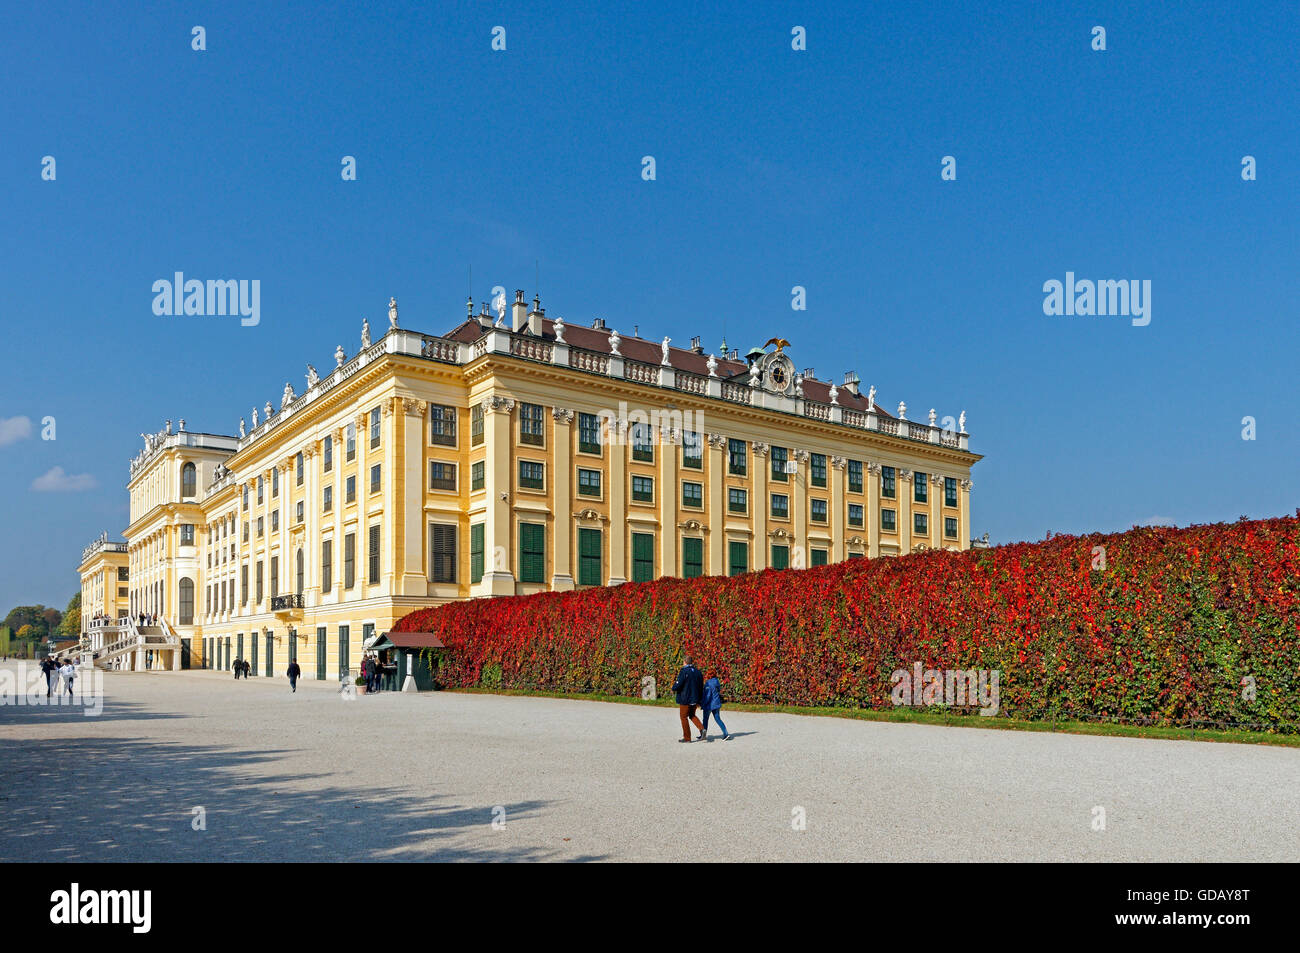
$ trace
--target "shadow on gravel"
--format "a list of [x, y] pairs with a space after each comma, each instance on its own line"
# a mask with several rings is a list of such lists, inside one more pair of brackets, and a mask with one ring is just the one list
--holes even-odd
[[[270, 765], [292, 753], [288, 751], [243, 752], [221, 748], [159, 743], [143, 738], [82, 738], [48, 743], [0, 739], [0, 862], [289, 861], [587, 861], [604, 859], [599, 855], [571, 855], [563, 850], [511, 845], [511, 830], [491, 831], [494, 805], [458, 806], [435, 793], [421, 799], [385, 788], [329, 786], [302, 792], [293, 788], [320, 775], [244, 773], [255, 765]], [[528, 801], [504, 805], [508, 827], [544, 811], [548, 802]], [[486, 848], [457, 843], [458, 835], [471, 831], [502, 839], [499, 847]], [[194, 830], [200, 807], [206, 830]]]
[[137, 703], [115, 699], [104, 699], [98, 714], [89, 714], [95, 709], [92, 703], [81, 704], [57, 703], [42, 696], [36, 702], [19, 705], [8, 704], [0, 706], [0, 728], [45, 724], [65, 724], [71, 722], [83, 722], [89, 724], [99, 721], [144, 720], [182, 718], [191, 717], [183, 713], [162, 712]]

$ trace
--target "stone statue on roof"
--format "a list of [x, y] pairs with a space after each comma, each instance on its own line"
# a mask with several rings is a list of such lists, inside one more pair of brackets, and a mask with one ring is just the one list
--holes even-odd
[[959, 415], [958, 428], [960, 433], [965, 433], [966, 419], [966, 413], [963, 409]]
[[666, 335], [661, 342], [661, 348], [662, 352], [661, 363], [663, 365], [669, 365], [669, 347], [671, 339]]
[[367, 319], [363, 319], [363, 325], [361, 337], [361, 346], [363, 350], [369, 347], [371, 343], [370, 328]]
[[710, 354], [707, 361], [707, 369], [709, 377], [716, 377], [716, 374], [718, 363], [716, 356]]
[[868, 412], [874, 412], [875, 408], [875, 396], [877, 392], [876, 388], [873, 384], [869, 389], [868, 396]]
[[306, 377], [308, 390], [309, 389], [317, 385], [319, 378], [317, 371], [312, 364], [308, 363]]
[[239, 436], [243, 439], [246, 435], [246, 430], [245, 421], [241, 416], [239, 423]]
[[388, 315], [391, 329], [395, 330], [399, 328], [398, 321], [398, 311], [395, 297], [390, 296], [390, 300], [388, 304]]
[[257, 428], [259, 423], [258, 410], [255, 405], [252, 409], [251, 421], [253, 429]]
[[336, 347], [336, 350], [334, 355], [336, 362], [336, 366], [341, 367], [345, 360], [346, 356], [344, 349], [341, 344]]
[[562, 317], [557, 316], [553, 326], [555, 337], [555, 342], [561, 344], [566, 343], [564, 340], [564, 333], [565, 325]]
[[616, 329], [611, 331], [609, 338], [612, 356], [621, 356], [621, 352], [619, 350], [619, 345], [622, 339]]

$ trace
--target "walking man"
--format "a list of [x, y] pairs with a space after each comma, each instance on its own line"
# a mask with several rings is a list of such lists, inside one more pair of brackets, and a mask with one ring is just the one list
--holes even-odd
[[287, 669], [287, 674], [291, 684], [291, 688], [292, 692], [296, 693], [296, 683], [301, 674], [300, 667], [296, 660], [291, 661]]
[[699, 739], [703, 739], [703, 727], [695, 712], [703, 700], [703, 677], [699, 669], [694, 666], [692, 656], [686, 655], [683, 660], [684, 664], [672, 686], [679, 708], [679, 713], [683, 736], [678, 743], [691, 743], [690, 726], [692, 722], [700, 732]]
[[238, 681], [242, 673], [243, 667], [242, 660], [237, 658], [234, 662], [233, 667], [234, 679]]
[[74, 679], [76, 674], [70, 658], [65, 660], [59, 671], [69, 696], [73, 696]]

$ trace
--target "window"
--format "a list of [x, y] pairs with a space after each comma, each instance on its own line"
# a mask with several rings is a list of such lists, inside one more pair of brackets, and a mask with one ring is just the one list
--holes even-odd
[[653, 446], [650, 433], [650, 429], [647, 424], [638, 422], [632, 426], [631, 436], [632, 440], [632, 457], [634, 461], [653, 462]]
[[264, 477], [260, 475], [257, 479], [257, 502], [259, 506], [264, 502]]
[[944, 537], [950, 539], [956, 539], [958, 534], [958, 522], [956, 518], [950, 517], [945, 517], [944, 522]]
[[278, 577], [279, 559], [277, 555], [270, 558], [269, 579], [269, 593], [272, 598], [278, 595]]
[[456, 465], [444, 462], [430, 461], [430, 468], [429, 485], [430, 489], [449, 490], [456, 490]]
[[197, 471], [194, 463], [188, 462], [183, 465], [181, 472], [182, 494], [182, 498], [191, 498], [196, 496]]
[[748, 544], [744, 542], [732, 541], [729, 544], [729, 575], [733, 576], [740, 575], [748, 571]]
[[485, 461], [479, 461], [471, 464], [471, 491], [477, 491], [485, 489]]
[[485, 524], [481, 523], [470, 524], [471, 537], [470, 542], [470, 557], [471, 583], [480, 583], [484, 575]]
[[601, 432], [599, 419], [597, 415], [586, 413], [579, 413], [578, 449], [581, 453], [601, 454]]
[[117, 570], [117, 575], [118, 581], [129, 581], [129, 568], [125, 566], [120, 566]]
[[825, 488], [827, 485], [827, 461], [825, 455], [815, 453], [810, 455], [810, 477], [812, 486]]
[[[305, 583], [305, 568], [304, 555], [301, 548], [296, 552], [295, 561], [295, 592], [299, 597], [303, 594]], [[224, 607], [224, 597], [223, 599], [223, 609]]]
[[279, 529], [279, 509], [272, 511], [271, 516], [271, 529], [273, 533]]
[[926, 514], [920, 513], [914, 513], [914, 534], [920, 536], [928, 536], [928, 518]]
[[847, 465], [848, 477], [848, 488], [850, 492], [862, 493], [864, 488], [863, 477], [863, 465], [862, 461], [854, 460], [849, 460]]
[[328, 594], [332, 588], [332, 540], [324, 540], [322, 544], [321, 569], [321, 591], [322, 595]]
[[602, 532], [598, 529], [579, 528], [579, 577], [578, 581], [580, 585], [597, 586], [602, 584]]
[[259, 516], [257, 519], [257, 534], [258, 538], [264, 537], [264, 517]]
[[601, 496], [601, 472], [598, 470], [578, 468], [578, 494], [584, 496], [597, 497]]
[[544, 464], [532, 461], [519, 461], [519, 487], [539, 490], [544, 488]]
[[541, 583], [545, 581], [544, 571], [545, 567], [545, 528], [543, 524], [533, 523], [519, 523], [519, 582], [524, 583]]
[[263, 562], [257, 561], [255, 568], [255, 603], [260, 604], [263, 600], [264, 593], [263, 584]]
[[683, 538], [683, 578], [696, 578], [703, 575], [703, 540], [699, 538]]
[[947, 507], [958, 507], [957, 479], [952, 477], [944, 477], [944, 505]]
[[325, 436], [323, 443], [323, 468], [324, 472], [330, 472], [332, 469], [332, 461], [333, 443], [332, 436]]
[[743, 514], [747, 512], [747, 491], [739, 488], [729, 488], [729, 497], [728, 508], [729, 512]]
[[772, 494], [770, 512], [772, 517], [784, 519], [789, 518], [789, 499], [788, 495], [782, 494]]
[[862, 527], [864, 524], [864, 509], [862, 505], [858, 504], [849, 504], [848, 509], [848, 525], [852, 527]]
[[690, 508], [703, 508], [702, 493], [702, 484], [695, 482], [682, 482], [682, 506]]
[[642, 533], [632, 533], [632, 582], [644, 582], [651, 581], [654, 577], [654, 534]]
[[914, 494], [914, 502], [923, 503], [928, 502], [928, 475], [918, 471], [913, 474]]
[[297, 523], [304, 523], [304, 501], [297, 501], [295, 508], [295, 518]]
[[295, 458], [295, 484], [302, 487], [304, 480], [304, 453], [298, 452]]
[[375, 493], [379, 491], [381, 486], [381, 464], [374, 464], [370, 470], [370, 493]]
[[895, 468], [884, 465], [881, 469], [881, 494], [883, 498], [890, 499], [895, 499]]
[[[430, 581], [437, 583], [456, 583], [457, 543], [457, 526], [453, 524], [431, 523], [429, 528], [430, 540]], [[480, 549], [480, 558], [479, 579], [482, 573]], [[376, 533], [379, 527], [372, 527], [372, 533]], [[478, 524], [481, 536], [482, 524]]]
[[827, 565], [827, 556], [828, 554], [826, 549], [810, 549], [810, 566], [815, 567]]
[[344, 588], [351, 590], [355, 584], [355, 534], [350, 533], [345, 535], [344, 546]]
[[747, 446], [743, 440], [729, 439], [728, 444], [728, 472], [733, 475], [743, 476], [747, 474]]
[[248, 521], [244, 521], [242, 525], [242, 542], [246, 543], [249, 541], [250, 525]]
[[810, 502], [811, 516], [812, 522], [825, 523], [827, 520], [827, 501], [824, 499], [813, 499]]
[[429, 409], [430, 419], [430, 442], [435, 445], [450, 446], [456, 446], [456, 427], [457, 413], [455, 407], [431, 404]]
[[634, 501], [641, 502], [653, 502], [654, 496], [654, 482], [652, 478], [641, 476], [632, 476], [632, 497]]
[[699, 432], [687, 431], [683, 433], [682, 443], [683, 449], [683, 466], [692, 469], [703, 469], [703, 445]]
[[373, 449], [379, 447], [380, 443], [380, 430], [381, 412], [380, 407], [371, 408], [370, 415], [370, 441], [369, 446]]
[[345, 483], [345, 502], [350, 503], [354, 502], [356, 498], [356, 477], [353, 475], [347, 477]]
[[520, 432], [520, 443], [539, 446], [543, 445], [543, 406], [529, 403], [521, 403], [519, 420]]
[[323, 510], [327, 512], [332, 511], [332, 485], [326, 485], [323, 489]]
[[242, 492], [242, 509], [246, 511], [249, 506], [249, 489], [248, 485], [244, 485]]
[[272, 487], [271, 496], [274, 498], [278, 496], [279, 488], [279, 467], [278, 465], [271, 470], [272, 478]]
[[380, 580], [380, 532], [381, 528], [379, 524], [369, 526], [368, 543], [368, 580], [370, 584], [378, 584]]
[[882, 531], [891, 532], [896, 532], [896, 511], [893, 509], [881, 509], [881, 527]]
[[789, 565], [789, 550], [788, 546], [782, 545], [772, 545], [771, 569], [786, 569]]
[[788, 461], [788, 448], [773, 446], [770, 450], [770, 477], [773, 481], [782, 482], [788, 482], [788, 475], [785, 468]]
[[192, 625], [194, 614], [194, 582], [188, 578], [182, 578], [179, 583], [179, 625]]
[[476, 404], [471, 409], [471, 445], [476, 446], [484, 444], [484, 409], [481, 404]]
[[355, 423], [348, 423], [345, 430], [345, 458], [347, 462], [354, 461], [356, 454], [356, 428]]
[[180, 527], [180, 541], [181, 545], [195, 545], [195, 530], [193, 524], [182, 524]]

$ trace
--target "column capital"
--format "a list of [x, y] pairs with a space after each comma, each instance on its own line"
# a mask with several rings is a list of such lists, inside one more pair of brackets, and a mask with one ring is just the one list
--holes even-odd
[[756, 441], [752, 444], [753, 453], [757, 456], [762, 457], [766, 457], [770, 450], [770, 447], [767, 443]]
[[842, 456], [835, 455], [831, 457], [831, 464], [834, 469], [838, 470], [842, 470], [846, 469], [847, 463], [847, 459]]
[[714, 433], [709, 433], [707, 436], [707, 441], [710, 447], [714, 449], [722, 449], [726, 446], [728, 438], [722, 434]]
[[575, 412], [571, 409], [559, 407], [552, 407], [552, 414], [553, 418], [557, 424], [563, 424], [567, 425], [572, 423]]

